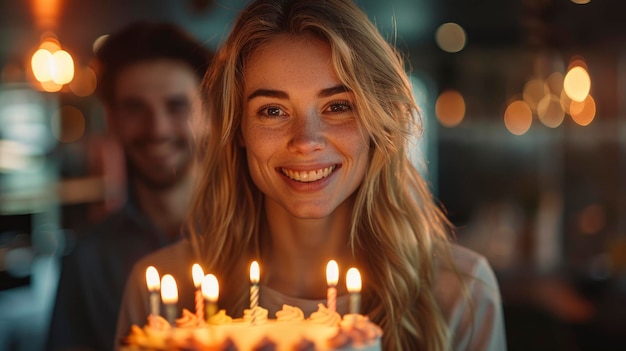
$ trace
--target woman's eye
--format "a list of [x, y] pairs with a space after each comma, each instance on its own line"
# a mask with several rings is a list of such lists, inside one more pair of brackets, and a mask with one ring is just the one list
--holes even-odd
[[329, 107], [329, 111], [332, 112], [337, 113], [348, 112], [352, 110], [352, 104], [346, 101], [341, 101], [343, 102], [338, 102], [332, 103]]
[[258, 113], [258, 115], [272, 117], [276, 117], [286, 115], [286, 114], [280, 107], [274, 106], [268, 106], [261, 108]]

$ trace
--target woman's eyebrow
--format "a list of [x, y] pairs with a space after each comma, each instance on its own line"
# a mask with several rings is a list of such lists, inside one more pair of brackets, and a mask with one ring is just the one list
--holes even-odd
[[335, 86], [321, 90], [318, 94], [319, 97], [329, 97], [333, 95], [341, 93], [350, 92], [350, 91], [345, 85], [341, 84]]
[[[247, 99], [249, 101], [252, 99], [260, 96], [284, 99], [289, 99], [289, 94], [283, 91], [271, 89], [257, 89], [248, 96]], [[350, 91], [344, 84], [340, 84], [338, 85], [323, 89], [318, 93], [318, 97], [329, 97], [336, 94], [348, 92]]]
[[278, 90], [266, 89], [257, 89], [248, 96], [247, 99], [249, 101], [254, 98], [257, 97], [261, 96], [266, 97], [271, 97], [284, 99], [288, 99], [290, 97], [289, 96], [286, 92]]

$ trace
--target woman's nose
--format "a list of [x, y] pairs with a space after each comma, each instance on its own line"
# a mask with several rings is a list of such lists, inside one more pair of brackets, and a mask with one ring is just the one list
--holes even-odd
[[292, 151], [300, 153], [307, 153], [323, 149], [325, 145], [325, 140], [323, 132], [323, 123], [316, 112], [306, 113], [296, 117], [292, 126], [292, 135], [289, 146]]

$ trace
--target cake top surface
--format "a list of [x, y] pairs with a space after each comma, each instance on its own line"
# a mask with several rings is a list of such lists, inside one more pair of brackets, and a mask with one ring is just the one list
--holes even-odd
[[122, 340], [123, 350], [147, 349], [158, 350], [186, 349], [195, 350], [201, 349], [212, 350], [311, 350], [380, 350], [380, 339], [383, 331], [365, 316], [358, 314], [348, 314], [342, 318], [337, 312], [331, 311], [322, 304], [318, 304], [318, 310], [306, 318], [298, 307], [287, 305], [277, 312], [275, 319], [269, 319], [267, 310], [261, 307], [245, 310], [241, 318], [233, 318], [227, 315], [225, 310], [220, 310], [205, 321], [197, 318], [196, 314], [184, 309], [181, 316], [176, 321], [174, 326], [161, 316], [148, 316], [148, 323], [144, 327], [132, 326], [130, 333]]

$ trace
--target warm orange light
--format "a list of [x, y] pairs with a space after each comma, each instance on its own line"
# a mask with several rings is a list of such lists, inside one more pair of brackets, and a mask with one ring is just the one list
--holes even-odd
[[172, 275], [166, 273], [161, 280], [161, 295], [163, 303], [168, 304], [176, 304], [178, 301], [178, 291], [176, 282]]
[[328, 286], [336, 286], [338, 282], [338, 279], [339, 271], [337, 262], [334, 260], [330, 260], [327, 265], [326, 272], [327, 282]]
[[57, 51], [61, 49], [60, 43], [56, 37], [56, 34], [52, 32], [45, 32], [41, 37], [41, 42], [39, 46], [40, 49], [44, 49], [49, 51], [52, 53]]
[[359, 272], [358, 269], [357, 269], [353, 267], [348, 270], [346, 278], [346, 284], [348, 292], [353, 293], [358, 293], [361, 291], [362, 287], [361, 277]]
[[567, 95], [571, 100], [580, 102], [585, 100], [590, 91], [591, 85], [591, 81], [588, 73], [582, 66], [577, 66], [570, 69], [567, 73], [564, 79], [563, 88]]
[[201, 286], [203, 297], [207, 300], [211, 302], [216, 302], [219, 297], [219, 284], [217, 279], [215, 275], [211, 274], [208, 274], [203, 277], [202, 281]]
[[550, 94], [544, 97], [539, 103], [537, 107], [537, 114], [540, 121], [546, 126], [551, 128], [555, 128], [559, 126], [564, 120], [565, 114], [561, 107], [560, 98], [554, 95]]
[[197, 289], [201, 286], [203, 278], [204, 278], [204, 274], [203, 270], [200, 265], [196, 263], [197, 264], [193, 264], [192, 269], [192, 276], [195, 288]]
[[573, 120], [578, 124], [582, 126], [586, 126], [590, 124], [594, 119], [596, 114], [596, 106], [595, 101], [591, 95], [588, 95], [586, 99], [583, 102], [571, 101], [570, 106], [570, 114]]
[[545, 88], [545, 82], [540, 79], [536, 78], [528, 81], [524, 86], [522, 96], [523, 99], [533, 111], [536, 111], [538, 105], [541, 100], [546, 95]]
[[258, 284], [260, 279], [260, 269], [257, 261], [253, 261], [250, 267], [250, 280], [252, 284]]
[[57, 92], [61, 90], [63, 86], [63, 85], [58, 84], [51, 80], [50, 81], [46, 81], [40, 82], [40, 85], [43, 90], [47, 92]]
[[52, 81], [52, 69], [53, 61], [51, 52], [45, 49], [38, 49], [33, 55], [31, 59], [31, 67], [34, 75], [37, 81], [41, 82]]
[[52, 54], [52, 59], [53, 65], [51, 66], [51, 70], [52, 80], [56, 83], [62, 85], [71, 82], [74, 76], [74, 63], [72, 58], [70, 54], [66, 51], [62, 50], [58, 50]]
[[464, 120], [466, 109], [465, 101], [461, 93], [455, 90], [446, 90], [440, 94], [436, 101], [435, 110], [437, 118], [442, 125], [448, 127], [453, 127], [458, 125]]
[[526, 133], [530, 128], [532, 121], [533, 116], [530, 108], [526, 102], [521, 100], [517, 100], [509, 104], [506, 109], [504, 115], [504, 122], [506, 127], [509, 132], [515, 135], [522, 135]]
[[[44, 47], [43, 43], [42, 46], [35, 52], [31, 58], [31, 68], [36, 80], [43, 84], [42, 86], [47, 91], [56, 91], [60, 90], [60, 87], [57, 89], [53, 86], [60, 86], [71, 82], [74, 76], [74, 63], [70, 54], [64, 50], [59, 50], [52, 52]], [[55, 84], [53, 85], [48, 84], [51, 88], [42, 83], [51, 82]]]
[[53, 28], [57, 26], [62, 0], [32, 0], [32, 9], [35, 19], [38, 28]]
[[149, 291], [156, 291], [160, 289], [160, 281], [158, 272], [154, 266], [149, 266], [146, 271], [146, 276], [147, 286]]

